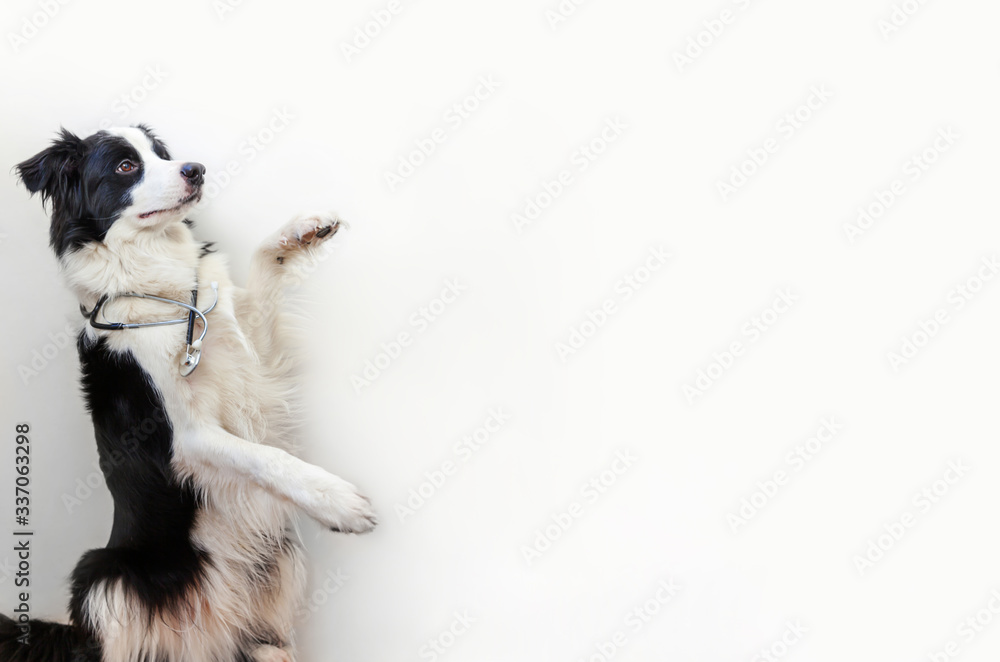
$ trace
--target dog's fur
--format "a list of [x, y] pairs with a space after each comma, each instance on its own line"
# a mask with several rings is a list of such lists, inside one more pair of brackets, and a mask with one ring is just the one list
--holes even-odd
[[[199, 308], [205, 309], [214, 298], [209, 283], [218, 282], [219, 302], [208, 316], [209, 327], [199, 368], [186, 378], [179, 371], [187, 324], [123, 330], [99, 330], [85, 324], [78, 341], [86, 400], [93, 420], [101, 463], [116, 509], [108, 546], [85, 553], [73, 573], [69, 625], [33, 621], [27, 646], [16, 641], [19, 631], [13, 620], [0, 616], [0, 662], [275, 662], [293, 660], [292, 623], [305, 582], [301, 547], [293, 528], [297, 508], [336, 532], [368, 532], [376, 523], [370, 504], [349, 482], [294, 457], [294, 370], [284, 314], [276, 310], [295, 264], [335, 234], [341, 222], [327, 214], [299, 216], [262, 244], [254, 256], [246, 289], [232, 285], [224, 258], [194, 238], [187, 214], [201, 196], [204, 168], [199, 164], [172, 160], [165, 145], [145, 126], [106, 130], [82, 139], [64, 130], [49, 148], [16, 166], [20, 179], [31, 193], [39, 193], [51, 207], [51, 243], [66, 279], [84, 309], [91, 310], [103, 295], [141, 292], [188, 303], [197, 284]], [[143, 322], [183, 317], [183, 309], [141, 298], [119, 298], [108, 303], [102, 317], [114, 322]]]

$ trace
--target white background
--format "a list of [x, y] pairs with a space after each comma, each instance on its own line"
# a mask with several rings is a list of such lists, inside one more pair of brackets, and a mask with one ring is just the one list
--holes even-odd
[[[196, 215], [200, 234], [229, 255], [239, 282], [255, 243], [301, 209], [335, 209], [353, 225], [302, 288], [309, 307], [304, 456], [358, 484], [375, 502], [383, 524], [364, 538], [327, 534], [303, 521], [311, 566], [310, 613], [299, 623], [300, 660], [432, 660], [428, 640], [452, 644], [440, 660], [754, 660], [763, 648], [790, 660], [995, 660], [1000, 651], [1000, 602], [990, 597], [1000, 586], [1000, 463], [996, 425], [1000, 283], [982, 261], [1000, 254], [996, 207], [999, 5], [985, 0], [908, 3], [898, 31], [879, 29], [894, 13], [890, 0], [824, 3], [781, 0], [673, 2], [590, 0], [552, 27], [549, 2], [403, 1], [387, 26], [349, 58], [343, 49], [386, 3], [245, 2], [227, 12], [209, 0], [154, 3], [73, 0], [40, 20], [43, 2], [19, 0], [4, 4], [0, 164], [9, 168], [44, 147], [60, 124], [85, 135], [102, 123], [150, 123], [180, 158], [201, 161], [215, 177], [235, 160], [241, 171]], [[76, 352], [55, 347], [65, 326], [80, 321], [48, 248], [46, 215], [11, 175], [0, 184], [3, 335], [3, 527], [13, 529], [14, 423], [33, 426], [33, 615], [63, 617], [69, 573], [80, 553], [107, 540], [112, 505], [102, 483], [89, 495], [81, 483], [96, 482], [93, 434], [78, 391]], [[453, 449], [499, 406], [511, 418], [409, 517], [396, 512], [444, 462], [462, 460]], [[511, 219], [564, 169], [573, 180], [526, 228]], [[385, 177], [438, 127], [445, 137], [402, 184], [391, 188]], [[413, 341], [365, 388], [351, 381], [404, 331]], [[421, 332], [410, 316], [434, 303], [450, 278], [467, 289]], [[574, 159], [611, 119], [627, 126], [584, 171]], [[575, 501], [583, 512], [531, 563], [524, 554]], [[843, 428], [803, 464], [788, 459], [831, 416]], [[636, 459], [594, 502], [581, 489], [611, 467], [618, 451]], [[499, 84], [460, 125], [447, 119], [486, 76]], [[0, 605], [10, 614], [16, 595], [8, 565], [0, 577]], [[735, 167], [755, 172], [733, 193], [719, 193]], [[599, 328], [583, 322], [609, 298], [616, 308]], [[590, 336], [572, 355], [558, 352], [575, 328]], [[883, 214], [849, 238], [862, 205]], [[671, 255], [655, 273], [641, 270], [652, 249]], [[665, 579], [679, 588], [669, 601], [647, 603]], [[905, 363], [892, 364], [906, 337], [922, 345]], [[448, 633], [457, 611], [476, 620], [455, 639]], [[639, 628], [625, 617], [637, 607], [658, 612]], [[276, 110], [294, 116], [280, 132], [265, 132]], [[767, 312], [780, 291], [797, 301], [781, 314]], [[710, 389], [688, 398], [701, 370], [712, 375]], [[649, 278], [625, 301], [621, 278]], [[759, 507], [737, 526], [743, 498]], [[942, 309], [946, 324], [927, 324]]]

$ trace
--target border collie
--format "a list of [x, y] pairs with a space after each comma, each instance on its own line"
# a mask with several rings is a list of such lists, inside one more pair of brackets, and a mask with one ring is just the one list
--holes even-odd
[[[146, 126], [104, 130], [82, 139], [64, 129], [51, 146], [15, 167], [22, 183], [51, 207], [50, 240], [68, 284], [88, 317], [78, 338], [84, 395], [93, 423], [102, 469], [114, 503], [113, 527], [106, 547], [85, 552], [72, 574], [70, 624], [31, 621], [26, 644], [19, 640], [27, 627], [0, 616], [0, 662], [290, 662], [293, 658], [292, 623], [305, 583], [304, 555], [293, 524], [297, 508], [336, 532], [363, 533], [376, 526], [370, 503], [350, 483], [293, 455], [296, 413], [293, 403], [296, 378], [287, 314], [277, 307], [294, 278], [295, 265], [336, 234], [342, 223], [330, 214], [300, 215], [262, 244], [253, 257], [246, 289], [232, 285], [224, 258], [194, 237], [186, 215], [201, 198], [205, 169], [200, 163], [173, 160], [163, 142]], [[136, 441], [136, 430], [153, 432]]]

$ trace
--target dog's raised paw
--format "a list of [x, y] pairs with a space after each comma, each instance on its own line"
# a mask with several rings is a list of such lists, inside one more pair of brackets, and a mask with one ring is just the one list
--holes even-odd
[[294, 250], [298, 248], [305, 248], [316, 244], [335, 235], [343, 227], [347, 224], [334, 213], [311, 213], [298, 216], [288, 223], [278, 234], [276, 245], [281, 250]]

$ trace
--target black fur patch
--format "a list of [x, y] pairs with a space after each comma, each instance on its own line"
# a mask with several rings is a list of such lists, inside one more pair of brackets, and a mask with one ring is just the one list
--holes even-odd
[[193, 488], [177, 479], [170, 464], [173, 431], [160, 396], [148, 376], [130, 354], [111, 352], [105, 339], [90, 341], [82, 333], [78, 345], [83, 374], [82, 383], [94, 425], [102, 470], [115, 504], [112, 532], [106, 548], [91, 550], [84, 555], [73, 573], [71, 611], [75, 622], [83, 622], [83, 603], [90, 591], [100, 581], [120, 582], [125, 591], [146, 606], [152, 619], [165, 610], [177, 608], [198, 584], [208, 560], [206, 552], [193, 547], [190, 536], [197, 511], [197, 496]]
[[[124, 138], [102, 131], [83, 139], [62, 128], [60, 135], [50, 147], [16, 166], [19, 177], [31, 193], [40, 193], [43, 201], [51, 204], [50, 244], [59, 256], [88, 242], [101, 241], [120, 214], [131, 202], [131, 188], [142, 180], [144, 170], [141, 158], [133, 146]], [[126, 158], [140, 166], [129, 173], [115, 173], [116, 168]]]
[[30, 628], [26, 645], [17, 640], [21, 633], [16, 621], [0, 614], [0, 662], [101, 662], [102, 657], [99, 644], [95, 639], [86, 637], [81, 630], [69, 625], [33, 620], [29, 622]]

